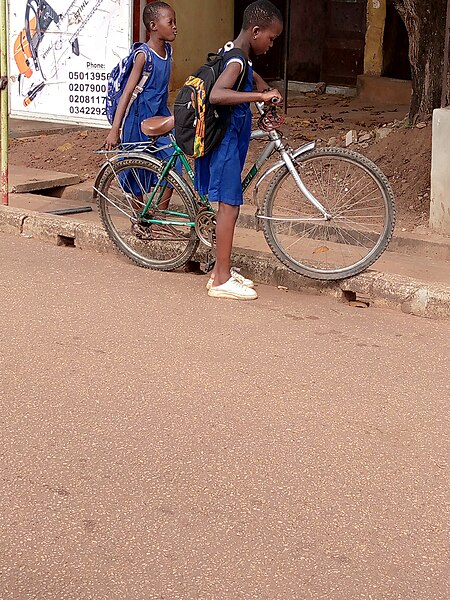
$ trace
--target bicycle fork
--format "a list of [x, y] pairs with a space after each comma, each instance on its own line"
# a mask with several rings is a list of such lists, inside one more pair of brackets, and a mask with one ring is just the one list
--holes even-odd
[[[257, 207], [256, 218], [257, 218], [256, 229], [260, 231], [260, 220], [289, 221], [295, 222], [328, 221], [332, 219], [332, 216], [310, 191], [306, 187], [297, 170], [294, 161], [297, 158], [315, 148], [315, 142], [310, 142], [299, 148], [291, 154], [286, 149], [280, 140], [276, 140], [273, 145], [278, 151], [282, 158], [270, 168], [264, 172], [255, 185], [253, 193], [254, 202]], [[305, 197], [318, 211], [323, 216], [319, 217], [298, 218], [278, 217], [270, 217], [260, 214], [260, 204], [257, 197], [261, 183], [271, 174], [276, 171], [284, 165], [294, 180], [298, 188]]]
[[300, 177], [290, 156], [286, 150], [282, 148], [281, 154], [283, 161], [294, 180], [296, 184], [299, 189], [307, 199], [323, 216], [323, 220], [327, 221], [331, 220], [332, 216], [326, 210], [323, 206], [307, 188]]

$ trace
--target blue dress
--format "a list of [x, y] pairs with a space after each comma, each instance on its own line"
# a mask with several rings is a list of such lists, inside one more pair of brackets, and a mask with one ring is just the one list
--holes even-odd
[[[150, 48], [152, 63], [152, 70], [143, 90], [137, 97], [131, 107], [122, 125], [121, 143], [147, 141], [150, 139], [141, 131], [141, 124], [143, 120], [156, 116], [171, 116], [168, 106], [168, 86], [171, 74], [172, 52], [170, 44], [166, 42], [166, 58], [159, 56], [154, 50]], [[126, 192], [131, 192], [138, 196], [142, 196], [142, 189], [148, 192], [157, 180], [155, 175], [150, 176], [148, 172], [139, 169], [137, 173], [140, 181], [136, 182], [136, 172], [124, 172], [121, 181], [123, 187]], [[162, 160], [167, 160], [173, 155], [173, 148], [169, 147], [154, 154]], [[169, 136], [158, 137], [155, 143], [155, 147], [162, 147], [171, 144]], [[134, 61], [139, 52], [144, 52], [138, 48], [135, 54]]]
[[[195, 160], [195, 188], [201, 195], [207, 195], [210, 202], [218, 202], [238, 206], [243, 205], [243, 195], [241, 181], [241, 176], [249, 146], [252, 124], [252, 116], [249, 102], [233, 106], [229, 126], [222, 141], [216, 148], [206, 155]], [[253, 70], [250, 62], [248, 68], [248, 76], [242, 91], [249, 92], [253, 91]]]

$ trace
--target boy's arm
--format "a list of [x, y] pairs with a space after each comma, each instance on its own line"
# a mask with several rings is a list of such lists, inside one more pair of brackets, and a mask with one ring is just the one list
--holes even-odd
[[272, 91], [242, 92], [234, 90], [233, 88], [241, 73], [241, 63], [233, 61], [228, 64], [224, 71], [220, 75], [211, 91], [210, 98], [210, 103], [218, 105], [235, 105], [243, 103], [258, 102], [270, 102], [273, 97], [278, 97], [279, 93], [274, 90]]
[[125, 88], [118, 104], [111, 130], [105, 141], [105, 147], [108, 151], [117, 146], [120, 141], [120, 128], [127, 108], [132, 95], [142, 76], [142, 75], [146, 61], [146, 57], [143, 52], [139, 52], [136, 57], [134, 65]]

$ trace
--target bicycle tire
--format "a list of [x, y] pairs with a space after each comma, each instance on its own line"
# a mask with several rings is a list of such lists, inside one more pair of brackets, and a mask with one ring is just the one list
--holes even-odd
[[[348, 278], [364, 271], [376, 261], [387, 248], [394, 231], [396, 212], [393, 192], [387, 178], [375, 164], [365, 157], [347, 149], [337, 148], [313, 149], [298, 157], [294, 163], [304, 183], [331, 215], [330, 221], [311, 221], [322, 216], [301, 193], [286, 166], [278, 170], [270, 182], [265, 195], [262, 214], [264, 233], [269, 246], [277, 258], [285, 265], [301, 275], [317, 280], [336, 280]], [[321, 162], [324, 166], [324, 174], [319, 178], [316, 169]], [[370, 214], [378, 202], [379, 216]], [[361, 201], [356, 198], [362, 191], [367, 195]], [[379, 193], [379, 198], [372, 200], [371, 194]], [[336, 174], [331, 170], [337, 165]], [[349, 195], [354, 189], [354, 197]], [[360, 203], [360, 213], [356, 212]]]
[[[106, 169], [98, 184], [97, 191], [99, 213], [107, 234], [119, 251], [136, 264], [142, 267], [164, 271], [170, 271], [178, 269], [191, 259], [200, 243], [193, 226], [187, 226], [189, 222], [195, 223], [197, 210], [194, 198], [180, 183], [172, 172], [168, 173], [166, 179], [174, 191], [169, 207], [175, 202], [176, 212], [184, 215], [184, 217], [173, 217], [171, 221], [177, 223], [176, 227], [168, 224], [159, 226], [160, 233], [155, 235], [155, 239], [141, 239], [133, 229], [136, 211], [132, 203], [139, 203], [143, 209], [143, 202], [138, 200], [138, 196], [129, 191], [124, 190], [124, 178], [130, 178], [130, 173], [139, 178], [141, 190], [148, 175], [160, 175], [164, 166], [163, 162], [153, 157], [138, 158], [133, 157], [119, 160], [113, 166]], [[161, 211], [155, 219], [164, 220], [164, 215]], [[162, 235], [169, 236], [163, 240]], [[126, 186], [131, 189], [129, 182]]]

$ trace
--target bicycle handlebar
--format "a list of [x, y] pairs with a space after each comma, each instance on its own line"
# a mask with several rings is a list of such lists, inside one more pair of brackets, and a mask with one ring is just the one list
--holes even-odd
[[272, 111], [275, 106], [276, 106], [280, 104], [278, 97], [273, 97], [270, 102], [270, 104], [262, 102], [255, 102], [256, 107], [262, 116], [267, 110], [267, 106], [272, 107]]
[[276, 107], [279, 103], [277, 97], [273, 97], [270, 103], [259, 102], [255, 102], [256, 107], [260, 115], [258, 126], [263, 130], [268, 132], [278, 128], [283, 124], [284, 120], [282, 116], [277, 113]]

